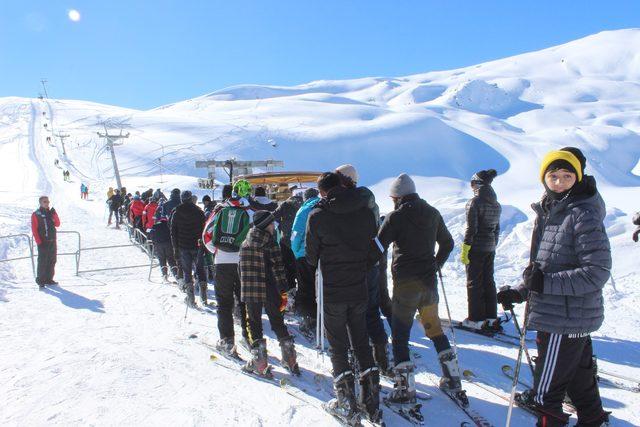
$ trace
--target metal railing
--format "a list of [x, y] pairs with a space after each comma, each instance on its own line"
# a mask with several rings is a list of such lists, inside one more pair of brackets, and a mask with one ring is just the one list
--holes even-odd
[[31, 236], [27, 234], [21, 233], [19, 234], [15, 234], [4, 236], [0, 236], [0, 239], [6, 239], [23, 238], [27, 241], [29, 248], [29, 256], [17, 257], [16, 258], [0, 259], [0, 263], [5, 262], [17, 261], [19, 260], [30, 259], [31, 261], [34, 278], [37, 276], [34, 258], [33, 242]]
[[[81, 235], [78, 231], [72, 230], [63, 230], [57, 231], [57, 234], [71, 234], [77, 236], [77, 250], [70, 252], [65, 252], [57, 253], [57, 256], [73, 256], [75, 260], [75, 275], [78, 276], [82, 273], [89, 273], [124, 269], [148, 267], [149, 271], [148, 279], [150, 280], [153, 269], [160, 264], [154, 260], [153, 242], [140, 230], [125, 224], [129, 232], [130, 244], [109, 245], [92, 247], [82, 247], [82, 242]], [[134, 265], [114, 266], [106, 268], [80, 270], [81, 254], [84, 252], [120, 248], [124, 247], [139, 247], [146, 254], [149, 259], [149, 263]], [[24, 256], [4, 259], [0, 259], [0, 263], [31, 259], [33, 278], [37, 278], [35, 258], [38, 256], [37, 251], [34, 251], [34, 241], [32, 236], [22, 233], [12, 235], [0, 236], [0, 239], [24, 239], [28, 242], [29, 256]]]

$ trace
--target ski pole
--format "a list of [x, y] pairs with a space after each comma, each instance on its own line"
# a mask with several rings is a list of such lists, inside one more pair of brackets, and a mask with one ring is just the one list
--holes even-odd
[[440, 279], [441, 286], [447, 312], [452, 339], [454, 351], [457, 359], [457, 346], [456, 342], [454, 329], [447, 298], [442, 275], [440, 267], [438, 270], [438, 275]]
[[320, 353], [324, 352], [324, 329], [323, 325], [324, 321], [323, 302], [323, 279], [321, 269], [321, 264], [319, 261], [318, 264], [316, 274], [316, 300], [317, 304], [316, 327], [316, 347]]
[[508, 412], [506, 422], [506, 427], [510, 427], [512, 413], [514, 404], [516, 389], [518, 381], [522, 358], [522, 354], [525, 347], [525, 341], [527, 324], [528, 318], [529, 300], [527, 297], [527, 301], [525, 305], [525, 311], [522, 330], [522, 334], [520, 336], [520, 345], [517, 358], [516, 363], [512, 385], [511, 395], [510, 396]]
[[[534, 369], [531, 357], [525, 343], [524, 348], [524, 352], [529, 366], [533, 377], [534, 375], [535, 377]], [[523, 331], [521, 329], [517, 320], [517, 318], [514, 312], [513, 306], [508, 310], [510, 310], [514, 323], [514, 324], [519, 335], [520, 336], [522, 336]], [[526, 338], [525, 336], [525, 340], [526, 342]]]

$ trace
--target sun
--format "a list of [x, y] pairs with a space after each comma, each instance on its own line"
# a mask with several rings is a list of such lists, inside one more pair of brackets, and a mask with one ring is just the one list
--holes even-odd
[[81, 17], [80, 12], [74, 9], [72, 9], [68, 11], [68, 17], [71, 21], [76, 22], [80, 21]]

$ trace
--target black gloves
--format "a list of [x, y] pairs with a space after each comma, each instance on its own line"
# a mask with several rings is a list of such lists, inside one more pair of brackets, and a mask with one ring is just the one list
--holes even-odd
[[513, 304], [518, 304], [523, 302], [523, 298], [519, 291], [513, 288], [507, 286], [503, 286], [497, 294], [497, 302], [501, 304], [505, 310], [509, 310], [513, 308]]
[[540, 268], [538, 263], [534, 262], [529, 265], [523, 274], [524, 278], [524, 286], [531, 291], [534, 291], [538, 293], [543, 293], [544, 289], [544, 274]]

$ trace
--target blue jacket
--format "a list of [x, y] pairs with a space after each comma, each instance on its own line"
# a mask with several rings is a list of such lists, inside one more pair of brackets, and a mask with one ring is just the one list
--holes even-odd
[[309, 214], [320, 200], [319, 196], [314, 198], [308, 199], [297, 212], [295, 218], [292, 228], [291, 243], [291, 247], [296, 259], [299, 259], [305, 257], [305, 241], [306, 227]]

